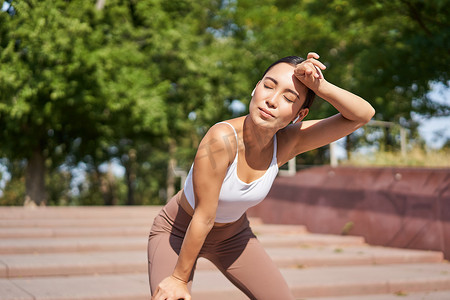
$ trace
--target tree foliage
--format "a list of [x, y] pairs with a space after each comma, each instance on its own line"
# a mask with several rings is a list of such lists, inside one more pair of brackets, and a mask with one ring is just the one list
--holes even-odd
[[[209, 126], [218, 121], [231, 116], [228, 106], [235, 98], [248, 105], [249, 94], [267, 66], [276, 59], [289, 55], [305, 55], [310, 51], [318, 52], [329, 69], [324, 73], [327, 79], [366, 98], [377, 110], [376, 119], [398, 122], [415, 132], [417, 124], [412, 121], [411, 112], [426, 116], [449, 115], [449, 107], [431, 101], [427, 96], [432, 83], [440, 82], [448, 86], [449, 49], [450, 45], [449, 0], [369, 0], [295, 0], [262, 0], [257, 3], [247, 0], [128, 0], [106, 0], [102, 6], [94, 1], [71, 0], [39, 1], [12, 1], [13, 8], [0, 14], [0, 155], [7, 158], [12, 178], [5, 189], [10, 199], [26, 197], [35, 202], [86, 204], [150, 204], [161, 199], [161, 191], [174, 184], [174, 166], [188, 169], [199, 140]], [[309, 118], [323, 118], [336, 111], [324, 101], [316, 101]], [[126, 171], [121, 180], [100, 169], [112, 161], [119, 163]], [[70, 186], [75, 175], [68, 171], [81, 166], [85, 173], [85, 183], [75, 188]], [[303, 156], [310, 164], [323, 162], [326, 149], [320, 149]], [[11, 188], [24, 183], [25, 189]], [[21, 191], [13, 196], [11, 190]]]
[[[252, 1], [243, 0], [236, 2], [236, 19], [239, 26], [234, 35], [245, 42], [259, 57], [258, 61], [265, 65], [281, 56], [294, 54], [305, 56], [309, 50], [321, 54], [321, 59], [328, 67], [324, 74], [327, 79], [364, 97], [376, 108], [376, 119], [399, 123], [410, 130], [414, 137], [418, 124], [411, 118], [411, 111], [428, 117], [450, 115], [449, 106], [434, 102], [427, 96], [433, 83], [440, 82], [448, 87], [450, 81], [448, 69], [450, 62], [448, 51], [450, 47], [450, 0], [427, 1], [415, 0], [397, 0], [393, 1], [377, 0], [366, 1], [356, 0], [349, 1], [339, 0], [328, 1], [322, 0], [297, 1], [265, 0], [255, 7]], [[335, 112], [334, 108], [318, 100], [309, 115], [312, 118], [321, 118]]]

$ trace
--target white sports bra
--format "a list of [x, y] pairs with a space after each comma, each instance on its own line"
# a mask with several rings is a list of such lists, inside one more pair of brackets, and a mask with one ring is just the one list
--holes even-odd
[[[238, 178], [237, 172], [238, 148], [233, 163], [228, 167], [227, 172], [221, 187], [215, 221], [219, 223], [227, 223], [236, 221], [245, 213], [247, 209], [260, 203], [267, 195], [278, 173], [277, 154], [277, 140], [275, 134], [273, 146], [274, 145], [272, 161], [263, 176], [249, 183], [245, 183]], [[188, 202], [193, 209], [195, 208], [195, 200], [193, 188], [192, 175], [193, 163], [186, 179], [184, 187], [184, 192]], [[238, 143], [238, 137], [235, 128], [230, 124], [226, 122], [219, 122], [229, 125], [234, 131], [237, 143]]]

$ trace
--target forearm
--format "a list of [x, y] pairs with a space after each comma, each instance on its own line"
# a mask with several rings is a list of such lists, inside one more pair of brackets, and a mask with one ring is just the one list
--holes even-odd
[[214, 225], [214, 221], [206, 219], [194, 214], [191, 222], [188, 228], [182, 245], [177, 263], [173, 273], [173, 276], [186, 282], [188, 282], [191, 273], [199, 253], [208, 234]]
[[323, 79], [316, 92], [317, 95], [325, 100], [335, 107], [341, 114], [345, 118], [352, 121], [363, 123], [367, 123], [374, 115], [375, 111], [371, 105], [366, 101], [360, 97], [348, 91], [334, 85], [330, 83]]

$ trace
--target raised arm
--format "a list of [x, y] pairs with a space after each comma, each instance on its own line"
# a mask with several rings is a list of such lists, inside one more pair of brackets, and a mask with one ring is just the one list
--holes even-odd
[[289, 128], [286, 133], [293, 137], [295, 141], [294, 148], [292, 152], [294, 155], [323, 146], [347, 135], [369, 122], [375, 112], [372, 106], [366, 101], [360, 97], [348, 91], [338, 87], [325, 80], [320, 70], [324, 70], [325, 66], [317, 60], [320, 57], [315, 53], [310, 53], [307, 60], [296, 67], [294, 74], [301, 82], [316, 93], [320, 97], [335, 107], [340, 113], [325, 119], [299, 122]]
[[187, 288], [187, 284], [196, 260], [201, 249], [208, 234], [214, 225], [220, 190], [230, 159], [226, 152], [227, 138], [230, 134], [230, 129], [223, 125], [215, 125], [207, 133], [200, 144], [194, 161], [193, 174], [193, 185], [195, 197], [195, 210], [190, 224], [185, 235], [177, 263], [172, 275], [161, 282], [152, 300], [166, 299], [169, 294], [174, 299], [183, 299], [187, 300], [191, 299]]

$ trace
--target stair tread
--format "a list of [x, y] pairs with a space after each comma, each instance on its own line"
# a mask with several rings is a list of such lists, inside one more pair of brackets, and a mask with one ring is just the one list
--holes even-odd
[[[16, 227], [12, 227], [0, 228], [0, 238], [30, 238], [63, 237], [116, 236], [126, 236], [147, 235], [150, 230], [152, 220], [146, 219], [135, 219], [131, 220], [125, 219], [117, 220], [91, 220], [91, 222], [83, 222], [82, 224], [77, 220], [65, 220], [61, 223], [48, 220], [39, 224], [27, 219], [28, 225], [23, 222], [18, 222]], [[271, 225], [256, 224], [251, 227], [257, 235], [266, 234], [307, 234], [306, 227], [301, 225], [281, 225], [269, 224]]]
[[307, 298], [313, 300], [397, 300], [401, 299], [408, 300], [446, 300], [450, 299], [450, 290], [445, 291], [435, 291], [421, 292], [409, 293], [402, 291], [398, 291], [394, 293], [387, 294], [371, 295], [364, 295], [348, 296], [334, 297], [336, 296], [331, 297]]
[[[130, 251], [94, 252], [62, 253], [22, 254], [5, 254], [0, 257], [0, 277], [39, 276], [61, 275], [118, 273], [122, 272], [145, 271], [147, 267], [146, 251]], [[291, 268], [296, 268], [326, 266], [361, 265], [404, 263], [419, 263], [442, 262], [442, 252], [400, 249], [368, 246], [342, 248], [329, 247], [291, 248], [270, 248], [266, 250], [278, 267]], [[196, 268], [201, 269], [215, 269], [214, 265], [201, 258]]]
[[[295, 269], [280, 269], [291, 289], [296, 297], [308, 297], [329, 296], [389, 293], [394, 293], [398, 291], [422, 292], [440, 289], [445, 290], [450, 288], [450, 264], [414, 264], [396, 265], [360, 266], [346, 266], [317, 268]], [[225, 279], [222, 274], [214, 271], [203, 271], [196, 281], [194, 277], [194, 287], [198, 293], [202, 293], [215, 291], [219, 294], [229, 288], [228, 284], [223, 283]]]
[[28, 220], [32, 219], [37, 221], [42, 220], [47, 220], [52, 219], [56, 220], [73, 219], [102, 219], [125, 218], [129, 218], [154, 216], [161, 210], [162, 206], [62, 206], [56, 207], [52, 206], [31, 208], [19, 207], [9, 207], [3, 206], [0, 211], [0, 225], [3, 221], [18, 220]]
[[[11, 238], [2, 238], [0, 245], [0, 254], [19, 253], [34, 253], [84, 251], [106, 251], [129, 250], [136, 250], [141, 249], [145, 251], [147, 244], [147, 234], [139, 236], [118, 236], [100, 237], [96, 236], [74, 237], [47, 238], [25, 238], [21, 239]], [[338, 236], [319, 234], [281, 234], [277, 235], [271, 234], [259, 236], [258, 238], [265, 247], [274, 247], [289, 246], [298, 247], [302, 246], [331, 245], [341, 246], [348, 245], [363, 245], [365, 240], [359, 237], [347, 236]]]
[[[116, 300], [121, 299], [134, 300], [149, 299], [146, 251], [149, 231], [154, 217], [162, 207], [60, 207], [29, 210], [22, 208], [0, 208], [0, 300], [39, 299], [84, 300], [93, 299]], [[286, 279], [295, 296], [300, 299], [335, 300], [365, 300], [398, 299], [399, 295], [407, 299], [450, 299], [450, 264], [446, 263], [441, 252], [380, 247], [367, 245], [362, 237], [307, 233], [306, 226], [263, 224], [258, 218], [250, 218], [251, 227]], [[193, 287], [193, 298], [197, 300], [209, 299], [222, 300], [248, 298], [228, 281], [211, 263], [201, 258], [197, 265]]]
[[[407, 293], [433, 291], [439, 289], [443, 290], [450, 289], [450, 264], [409, 264], [407, 265], [351, 266], [297, 269], [280, 269], [296, 297], [317, 297], [368, 294], [391, 294], [400, 291]], [[50, 277], [0, 279], [0, 287], [4, 287], [11, 283], [20, 289], [16, 292], [22, 297], [24, 291], [38, 299], [142, 299], [149, 298], [148, 278], [144, 272], [136, 274], [129, 274], [92, 276]], [[244, 299], [242, 293], [235, 288], [221, 273], [215, 270], [200, 270], [195, 273], [193, 288], [193, 295], [195, 299], [227, 299], [223, 296], [234, 299]], [[22, 298], [11, 296], [7, 299], [13, 300]]]

